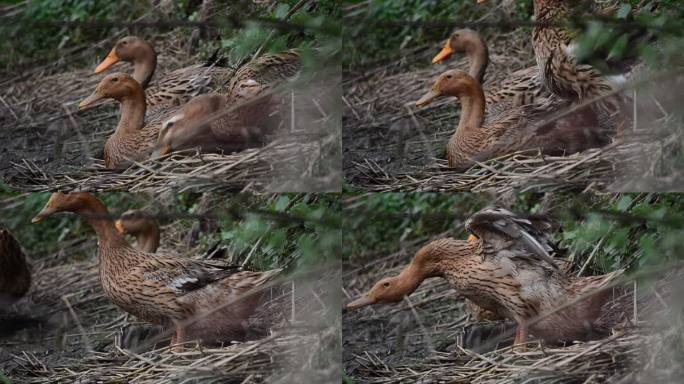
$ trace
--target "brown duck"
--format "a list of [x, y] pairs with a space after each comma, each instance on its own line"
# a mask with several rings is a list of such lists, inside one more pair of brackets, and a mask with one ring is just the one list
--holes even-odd
[[590, 108], [585, 108], [549, 122], [544, 122], [551, 117], [551, 113], [568, 105], [553, 98], [546, 99], [541, 103], [512, 107], [491, 118], [489, 122], [485, 123], [485, 96], [480, 84], [473, 78], [461, 70], [449, 70], [438, 76], [431, 90], [415, 103], [420, 106], [425, 105], [441, 96], [453, 96], [458, 98], [462, 106], [459, 124], [447, 144], [447, 157], [450, 168], [468, 168], [474, 159], [479, 161], [525, 149], [541, 149], [545, 154], [560, 155], [570, 154], [590, 148], [599, 147], [605, 143], [606, 136], [595, 115]]
[[6, 229], [0, 227], [0, 309], [5, 309], [23, 297], [30, 288], [31, 281], [30, 270], [23, 252], [18, 242], [12, 234]]
[[156, 252], [160, 242], [160, 228], [153, 216], [146, 212], [141, 210], [128, 210], [122, 214], [115, 224], [116, 229], [123, 235], [128, 234], [136, 238], [137, 244], [136, 248], [143, 251], [152, 253]]
[[121, 60], [132, 64], [134, 68], [132, 77], [140, 83], [145, 90], [147, 106], [178, 106], [184, 104], [194, 96], [214, 90], [223, 89], [230, 80], [234, 73], [234, 69], [209, 65], [195, 65], [175, 70], [156, 82], [150, 85], [150, 81], [155, 71], [157, 63], [157, 54], [152, 45], [146, 41], [136, 36], [127, 36], [118, 41], [107, 56], [96, 68], [95, 72], [100, 73]]
[[157, 147], [160, 155], [164, 155], [174, 151], [193, 148], [197, 148], [203, 152], [223, 152], [228, 153], [237, 152], [250, 148], [261, 146], [265, 141], [267, 136], [275, 125], [270, 122], [269, 118], [275, 111], [269, 95], [259, 95], [263, 88], [261, 84], [252, 79], [247, 79], [238, 83], [234, 95], [238, 101], [230, 103], [227, 96], [219, 94], [212, 94], [197, 96], [185, 105], [175, 114], [165, 121], [159, 135]]
[[[591, 65], [577, 63], [571, 54], [572, 38], [570, 31], [561, 26], [553, 25], [565, 21], [571, 13], [573, 1], [569, 0], [534, 0], [534, 12], [536, 24], [533, 30], [532, 41], [538, 69], [545, 86], [554, 94], [571, 101], [585, 100], [601, 96], [612, 91], [613, 87], [603, 75]], [[623, 102], [619, 96], [612, 96], [596, 102], [599, 111], [609, 117], [617, 114], [621, 111]], [[618, 126], [614, 129], [621, 131], [625, 122], [622, 118], [615, 122]]]
[[298, 74], [302, 67], [301, 61], [298, 53], [294, 49], [280, 53], [268, 54], [259, 57], [238, 68], [229, 83], [227, 90], [227, 100], [230, 105], [242, 101], [241, 84], [248, 80], [256, 81], [261, 87], [263, 91], [267, 90], [272, 87], [276, 86], [281, 82]]
[[245, 334], [244, 323], [261, 303], [262, 295], [259, 291], [260, 287], [275, 277], [281, 270], [259, 272], [243, 271], [237, 267], [217, 264], [156, 253], [148, 253], [131, 247], [117, 230], [104, 204], [90, 193], [53, 193], [43, 210], [36, 215], [31, 222], [36, 222], [55, 213], [67, 211], [77, 213], [93, 227], [97, 235], [100, 264], [100, 278], [105, 295], [123, 310], [145, 321], [166, 326], [173, 325], [176, 331], [171, 344], [192, 340], [200, 340], [206, 343], [212, 343], [243, 339]]
[[130, 161], [139, 161], [148, 158], [158, 137], [162, 119], [173, 113], [176, 109], [166, 109], [162, 112], [147, 117], [147, 123], [145, 119], [146, 105], [144, 92], [140, 84], [131, 76], [123, 73], [113, 73], [102, 79], [94, 92], [79, 104], [79, 108], [85, 108], [105, 99], [115, 99], [121, 104], [121, 116], [119, 122], [112, 136], [107, 139], [104, 149], [104, 156], [105, 166], [109, 169], [122, 168], [130, 164]]
[[[532, 103], [540, 98], [548, 96], [546, 89], [543, 85], [537, 66], [519, 70], [510, 74], [496, 87], [485, 89], [485, 98], [487, 106], [494, 106], [498, 109], [503, 109], [512, 104], [518, 106]], [[479, 33], [470, 29], [460, 29], [452, 33], [440, 52], [433, 58], [432, 63], [441, 62], [455, 53], [464, 53], [469, 63], [469, 75], [476, 79], [480, 84], [484, 84], [484, 77], [489, 61], [488, 46]]]
[[[610, 299], [610, 292], [605, 288], [620, 275], [622, 270], [601, 276], [577, 277], [564, 275], [554, 260], [555, 244], [530, 221], [501, 208], [488, 208], [473, 215], [466, 223], [466, 228], [477, 236], [478, 241], [467, 241], [448, 238], [432, 241], [419, 250], [411, 262], [398, 276], [383, 278], [364, 296], [348, 304], [347, 308], [354, 309], [373, 304], [398, 302], [416, 290], [423, 280], [433, 277], [444, 277], [458, 292], [481, 308], [501, 314], [517, 323], [515, 344], [525, 343], [529, 332], [549, 342], [562, 342], [588, 339], [605, 334], [607, 330], [605, 326], [597, 323], [602, 307]], [[567, 303], [567, 308], [556, 310]]]

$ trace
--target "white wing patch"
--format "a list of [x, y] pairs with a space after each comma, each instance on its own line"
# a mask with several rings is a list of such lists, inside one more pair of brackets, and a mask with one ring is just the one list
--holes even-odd
[[173, 279], [169, 285], [173, 288], [178, 290], [182, 289], [185, 285], [190, 284], [194, 284], [198, 282], [198, 278], [187, 276], [180, 276]]

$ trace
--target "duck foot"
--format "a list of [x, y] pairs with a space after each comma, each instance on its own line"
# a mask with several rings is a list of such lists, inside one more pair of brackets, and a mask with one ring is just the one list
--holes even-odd
[[185, 327], [176, 324], [176, 334], [172, 335], [171, 342], [171, 351], [176, 352], [182, 352], [184, 349], [183, 343], [185, 340]]
[[525, 342], [526, 344], [528, 334], [527, 327], [520, 325], [516, 328], [516, 333], [512, 349], [513, 351], [520, 352], [525, 352], [526, 348]]

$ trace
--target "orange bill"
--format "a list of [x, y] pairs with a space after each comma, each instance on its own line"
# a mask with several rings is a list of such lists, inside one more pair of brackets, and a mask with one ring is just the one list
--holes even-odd
[[441, 94], [438, 90], [433, 89], [427, 93], [420, 98], [416, 103], [417, 106], [420, 106], [428, 104], [431, 102]]
[[369, 305], [374, 304], [375, 300], [374, 300], [368, 296], [364, 296], [360, 298], [351, 302], [351, 303], [347, 304], [347, 308], [350, 309], [355, 309], [363, 307]]
[[478, 239], [478, 237], [472, 234], [469, 235], [467, 240], [470, 241], [477, 241]]
[[172, 149], [170, 145], [166, 144], [164, 144], [161, 149], [160, 152], [160, 156], [164, 156], [170, 153]]
[[97, 92], [97, 90], [94, 92], [89, 96], [85, 99], [79, 103], [79, 109], [83, 109], [93, 105], [97, 102], [103, 99], [104, 97]]
[[99, 73], [105, 70], [110, 67], [114, 64], [118, 62], [120, 59], [116, 53], [116, 48], [113, 48], [104, 60], [96, 67], [95, 72]]
[[440, 52], [432, 59], [432, 63], [436, 63], [441, 61], [445, 59], [451, 55], [455, 52], [453, 48], [451, 47], [450, 42], [448, 39]]
[[126, 234], [126, 230], [121, 219], [117, 220], [116, 219], [115, 226], [117, 230], [120, 234]]

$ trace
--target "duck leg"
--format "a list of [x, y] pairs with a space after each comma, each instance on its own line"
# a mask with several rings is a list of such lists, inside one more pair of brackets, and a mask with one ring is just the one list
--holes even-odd
[[516, 335], [515, 337], [513, 347], [518, 346], [522, 347], [521, 345], [526, 343], [527, 338], [528, 334], [527, 326], [522, 324], [519, 324], [516, 330]]
[[185, 340], [185, 327], [184, 325], [176, 324], [176, 332], [172, 337], [171, 341], [172, 349], [177, 352], [183, 351], [183, 346], [182, 344]]

